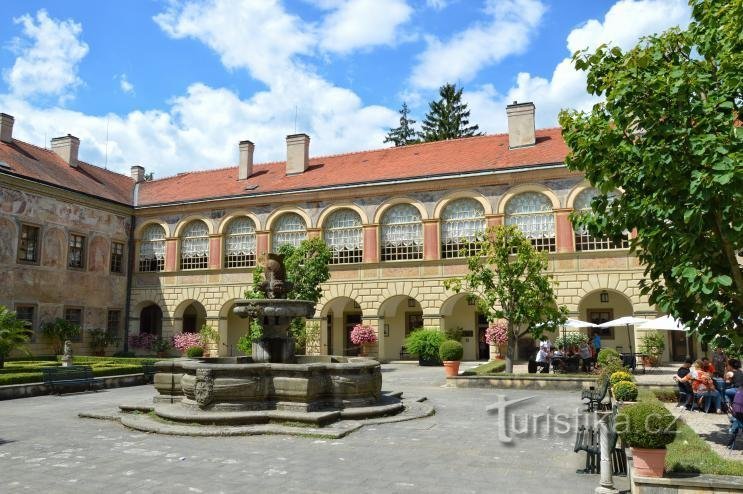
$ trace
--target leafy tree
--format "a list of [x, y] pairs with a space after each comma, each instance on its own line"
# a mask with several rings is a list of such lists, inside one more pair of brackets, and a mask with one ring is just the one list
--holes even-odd
[[62, 318], [58, 318], [53, 321], [43, 324], [41, 328], [43, 336], [51, 341], [55, 354], [62, 354], [64, 346], [64, 342], [67, 340], [71, 340], [79, 336], [81, 331], [80, 327]]
[[[740, 118], [743, 93], [743, 1], [691, 0], [693, 20], [687, 30], [671, 29], [662, 34], [643, 38], [637, 46], [626, 52], [616, 47], [600, 46], [594, 53], [578, 52], [573, 57], [576, 68], [587, 72], [588, 92], [606, 98], [589, 112], [563, 111], [560, 116], [564, 137], [571, 150], [566, 162], [568, 168], [582, 172], [601, 193], [592, 203], [592, 212], [576, 219], [593, 234], [618, 238], [623, 231], [635, 228], [638, 234], [631, 242], [631, 250], [637, 254], [648, 278], [641, 283], [642, 294], [649, 294], [649, 302], [687, 323], [706, 343], [714, 339], [719, 346], [743, 346], [743, 275], [737, 254], [743, 247], [743, 133], [735, 120]], [[619, 187], [624, 193], [610, 201], [606, 195]]]
[[25, 321], [18, 319], [15, 313], [10, 311], [5, 306], [0, 306], [0, 369], [4, 368], [4, 360], [13, 350], [20, 350], [26, 352], [25, 345], [30, 338], [30, 332]]
[[461, 99], [463, 89], [457, 89], [455, 85], [447, 83], [439, 88], [440, 100], [429, 102], [429, 110], [422, 124], [422, 131], [418, 134], [421, 140], [428, 142], [482, 135], [478, 130], [478, 125], [469, 125], [470, 112], [466, 104]]
[[409, 117], [410, 110], [404, 101], [402, 107], [399, 111], [401, 116], [399, 121], [400, 125], [396, 128], [391, 128], [384, 140], [384, 143], [391, 142], [397, 147], [411, 144], [418, 143], [417, 133], [412, 126], [417, 122]]
[[284, 262], [287, 280], [293, 283], [293, 287], [286, 297], [291, 299], [308, 300], [317, 303], [322, 295], [321, 284], [329, 280], [330, 274], [328, 266], [332, 257], [332, 253], [323, 240], [319, 238], [306, 239], [297, 247], [287, 244], [280, 247], [279, 253], [284, 255]]
[[512, 372], [518, 339], [530, 332], [536, 340], [546, 331], [555, 329], [566, 320], [567, 310], [565, 306], [557, 307], [553, 277], [546, 273], [548, 262], [546, 253], [537, 251], [519, 229], [514, 225], [490, 227], [476, 239], [479, 253], [468, 258], [468, 273], [461, 278], [448, 279], [444, 283], [445, 287], [457, 293], [465, 292], [478, 297], [478, 308], [489, 320], [504, 319], [508, 321], [508, 339], [506, 355], [506, 372]]

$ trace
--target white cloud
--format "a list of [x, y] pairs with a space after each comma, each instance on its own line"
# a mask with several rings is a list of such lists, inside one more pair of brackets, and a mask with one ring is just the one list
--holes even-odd
[[118, 76], [120, 88], [123, 93], [131, 95], [134, 94], [134, 86], [128, 79], [125, 73]]
[[477, 23], [458, 33], [449, 40], [443, 41], [431, 36], [427, 37], [427, 48], [419, 57], [410, 77], [413, 86], [428, 89], [435, 89], [447, 82], [468, 82], [483, 68], [498, 62], [508, 56], [524, 52], [530, 42], [530, 36], [538, 25], [545, 11], [545, 7], [539, 0], [488, 0], [484, 13], [490, 18], [484, 23]]
[[50, 18], [45, 10], [39, 10], [35, 18], [27, 14], [14, 19], [14, 23], [21, 25], [25, 39], [15, 38], [12, 43], [17, 56], [12, 68], [3, 71], [3, 76], [13, 94], [22, 98], [39, 97], [56, 97], [61, 102], [71, 97], [74, 89], [82, 83], [77, 74], [78, 65], [88, 52], [88, 45], [79, 39], [82, 29], [81, 25], [71, 20], [59, 21]]
[[446, 7], [448, 6], [449, 2], [448, 0], [426, 0], [426, 6], [430, 8], [432, 8], [436, 10], [442, 10]]
[[[504, 132], [507, 128], [505, 106], [513, 101], [534, 101], [536, 108], [537, 127], [548, 127], [557, 125], [557, 117], [560, 110], [566, 108], [587, 110], [599, 100], [586, 93], [586, 73], [576, 71], [570, 58], [564, 58], [555, 68], [549, 79], [527, 73], [518, 73], [514, 86], [501, 95], [489, 84], [464, 95], [470, 103], [472, 120], [488, 132]], [[690, 11], [685, 0], [620, 0], [609, 9], [602, 21], [592, 19], [569, 33], [566, 44], [569, 53], [585, 48], [594, 49], [602, 43], [614, 44], [624, 49], [632, 47], [642, 36], [661, 32], [670, 27], [687, 25], [690, 18]]]
[[413, 10], [404, 0], [349, 0], [337, 4], [332, 12], [326, 16], [320, 29], [320, 46], [323, 50], [340, 53], [348, 53], [355, 50], [380, 45], [394, 45], [400, 38], [399, 28], [410, 20]]

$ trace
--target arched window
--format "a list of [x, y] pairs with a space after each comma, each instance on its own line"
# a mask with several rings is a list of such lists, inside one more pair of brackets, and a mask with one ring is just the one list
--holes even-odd
[[381, 221], [381, 261], [405, 260], [418, 260], [423, 259], [423, 230], [420, 211], [410, 204], [396, 204], [385, 211]]
[[165, 230], [160, 224], [151, 224], [144, 229], [139, 249], [139, 271], [144, 272], [158, 272], [164, 270], [165, 248]]
[[555, 219], [550, 200], [543, 194], [536, 192], [524, 192], [510, 199], [505, 208], [505, 225], [517, 225], [525, 236], [531, 240], [533, 246], [538, 250], [546, 250], [552, 252], [556, 251]]
[[161, 336], [162, 332], [162, 316], [163, 316], [161, 308], [155, 304], [151, 304], [141, 310], [139, 321], [139, 334], [149, 334], [157, 336]]
[[255, 266], [256, 262], [256, 243], [255, 224], [249, 217], [240, 217], [231, 221], [227, 228], [225, 235], [225, 267], [229, 268], [234, 267], [246, 267]]
[[469, 198], [461, 198], [453, 201], [446, 205], [442, 213], [441, 222], [441, 240], [442, 244], [441, 253], [442, 258], [454, 258], [473, 255], [477, 252], [477, 245], [475, 241], [478, 234], [484, 232], [486, 224], [483, 206], [476, 200]]
[[[629, 248], [629, 243], [628, 234], [624, 234], [621, 240], [617, 242], [607, 237], [592, 237], [587, 230], [582, 228], [575, 228], [575, 247], [576, 251], [582, 251], [603, 250]], [[578, 212], [581, 211], [585, 212], [591, 210], [591, 202], [594, 197], [598, 195], [598, 191], [593, 187], [582, 190], [576, 197], [573, 203], [574, 210]], [[609, 194], [610, 200], [613, 194]]]
[[304, 220], [298, 213], [285, 213], [276, 220], [273, 230], [272, 243], [273, 252], [277, 252], [282, 245], [289, 244], [296, 247], [300, 245], [302, 241], [307, 238], [306, 225]]
[[209, 248], [209, 239], [208, 226], [202, 221], [196, 220], [189, 223], [183, 231], [181, 242], [181, 270], [202, 269], [208, 268]]
[[324, 240], [332, 252], [331, 264], [340, 264], [357, 263], [362, 262], [363, 254], [363, 236], [361, 219], [358, 213], [350, 209], [340, 209], [330, 214], [325, 222], [324, 229]]

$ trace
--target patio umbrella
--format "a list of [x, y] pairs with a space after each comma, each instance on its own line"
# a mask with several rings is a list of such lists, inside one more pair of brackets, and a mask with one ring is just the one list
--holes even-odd
[[[638, 325], [637, 328], [646, 330], [650, 329], [654, 330], [675, 331], [687, 331], [690, 329], [680, 321], [669, 315], [650, 320], [645, 323]], [[687, 356], [690, 356], [689, 338], [687, 334], [686, 343]]]
[[648, 322], [647, 319], [632, 317], [634, 316], [625, 316], [617, 319], [606, 322], [598, 325], [598, 327], [613, 327], [618, 326], [625, 325], [627, 329], [628, 338], [629, 342], [630, 353], [633, 353], [631, 337], [630, 338], [629, 327], [632, 325], [637, 325]]

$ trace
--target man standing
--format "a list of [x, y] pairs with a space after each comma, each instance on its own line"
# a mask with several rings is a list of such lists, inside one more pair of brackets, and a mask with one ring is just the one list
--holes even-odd
[[595, 332], [594, 335], [593, 340], [593, 344], [595, 352], [597, 356], [601, 349], [601, 340], [600, 336], [598, 332]]

